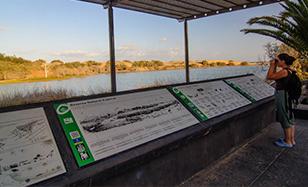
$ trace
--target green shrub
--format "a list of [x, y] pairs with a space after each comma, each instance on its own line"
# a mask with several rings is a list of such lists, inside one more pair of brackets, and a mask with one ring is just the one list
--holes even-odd
[[249, 65], [249, 63], [245, 61], [240, 63], [241, 66], [245, 66]]

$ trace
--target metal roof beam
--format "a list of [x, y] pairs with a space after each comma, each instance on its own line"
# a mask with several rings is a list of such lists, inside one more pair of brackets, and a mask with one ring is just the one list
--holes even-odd
[[[196, 19], [198, 18], [210, 16], [217, 15], [223, 13], [231, 12], [233, 11], [240, 10], [252, 7], [263, 6], [261, 5], [271, 4], [273, 3], [283, 1], [281, 0], [263, 0], [259, 1], [251, 1], [251, 3], [249, 3], [241, 5], [234, 6], [227, 8], [219, 10], [214, 11], [207, 13], [197, 15], [193, 15], [189, 17], [184, 17], [178, 20], [180, 21], [184, 21], [185, 19], [190, 20]], [[261, 2], [263, 3], [260, 3]]]
[[148, 6], [153, 7], [164, 10], [164, 11], [167, 10], [165, 11], [170, 11], [178, 13], [181, 15], [185, 14], [188, 15], [192, 14], [193, 13], [184, 12], [186, 11], [181, 11], [165, 7], [164, 7], [160, 5], [148, 3], [136, 0], [128, 0], [120, 2], [123, 4], [123, 3], [127, 5], [128, 5], [132, 4], [132, 6], [134, 6], [133, 4], [138, 4], [137, 6]]
[[196, 8], [201, 8], [207, 11], [211, 11], [212, 10], [204, 7], [197, 6], [196, 4], [195, 4], [182, 0], [178, 0], [179, 2], [192, 6]]
[[177, 19], [180, 21], [186, 20], [190, 20], [203, 17], [215, 15], [232, 11], [239, 10], [246, 8], [254, 7], [282, 1], [284, 0], [221, 0], [217, 1], [211, 0], [80, 0], [78, 1], [92, 2], [90, 3], [102, 4], [106, 8], [110, 1], [112, 2], [112, 6], [119, 8], [156, 15]]
[[147, 9], [147, 10], [146, 12], [143, 8], [137, 7], [133, 7], [129, 5], [121, 4], [122, 5], [117, 5], [114, 7], [119, 8], [129, 10], [137, 12], [145, 13], [146, 14], [150, 14], [158, 16], [168, 17], [169, 18], [179, 19], [183, 16], [182, 15], [172, 14], [170, 12], [162, 11], [158, 12], [157, 10], [151, 9]]
[[234, 5], [232, 6], [238, 6], [240, 4], [236, 4], [238, 3], [231, 1], [233, 0], [224, 0], [224, 1], [229, 3], [232, 4]]
[[[165, 2], [160, 0], [156, 0], [156, 2], [158, 2], [172, 6], [183, 9], [189, 10], [189, 11], [202, 13], [202, 11], [198, 11], [198, 10], [186, 7], [185, 7], [171, 3], [175, 1], [171, 1]], [[178, 2], [180, 2], [179, 0]]]
[[223, 9], [224, 8], [228, 8], [220, 4], [209, 1], [205, 0], [199, 0], [201, 1], [211, 5], [219, 7]]

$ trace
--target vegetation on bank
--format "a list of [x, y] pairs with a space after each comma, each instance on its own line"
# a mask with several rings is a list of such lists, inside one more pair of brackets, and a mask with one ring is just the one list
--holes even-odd
[[[38, 81], [59, 80], [74, 77], [78, 77], [101, 74], [110, 72], [110, 62], [98, 62], [94, 61], [78, 62], [64, 62], [60, 60], [54, 60], [49, 63], [41, 59], [33, 61], [27, 60], [20, 57], [8, 56], [0, 53], [0, 83], [34, 82]], [[116, 68], [117, 72], [132, 72], [145, 71], [168, 70], [180, 69], [184, 68], [184, 61], [178, 61], [164, 62], [156, 60], [144, 61], [133, 61], [125, 60], [116, 62]], [[200, 68], [224, 66], [234, 66], [239, 65], [243, 66], [250, 65], [254, 65], [253, 63], [245, 62], [237, 62], [230, 60], [204, 60], [200, 61], [190, 61], [190, 67], [195, 68]]]
[[[39, 88], [41, 89], [36, 89], [25, 93], [23, 92], [14, 92], [10, 94], [0, 94], [0, 108], [10, 106], [27, 104], [34, 103], [45, 102], [64, 99], [80, 96], [81, 95], [76, 95], [76, 94], [73, 90], [63, 89], [64, 88], [53, 90], [54, 89], [44, 88]], [[87, 94], [90, 95], [101, 94], [110, 92], [110, 90], [102, 87], [103, 88], [97, 88], [94, 90], [87, 90]]]
[[73, 95], [70, 91], [62, 89], [58, 89], [60, 90], [38, 90], [34, 91], [29, 94], [20, 93], [16, 93], [11, 95], [0, 95], [0, 108], [3, 107], [18, 105], [22, 105], [25, 104], [42, 102], [56, 100], [68, 98], [72, 97]]

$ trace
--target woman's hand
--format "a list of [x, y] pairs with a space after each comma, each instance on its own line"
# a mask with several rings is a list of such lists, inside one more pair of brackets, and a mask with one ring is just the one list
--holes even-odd
[[283, 69], [277, 72], [276, 73], [277, 64], [277, 60], [274, 59], [270, 61], [270, 67], [267, 74], [267, 79], [270, 80], [277, 80], [287, 76], [288, 74], [287, 70]]
[[287, 76], [288, 74], [288, 72], [287, 71], [283, 69], [277, 72], [276, 71], [277, 65], [277, 61], [278, 60], [274, 59], [270, 61], [270, 65], [267, 75], [267, 79], [270, 80], [277, 80]]
[[275, 59], [274, 59], [270, 61], [270, 66], [277, 66], [277, 62], [276, 64]]

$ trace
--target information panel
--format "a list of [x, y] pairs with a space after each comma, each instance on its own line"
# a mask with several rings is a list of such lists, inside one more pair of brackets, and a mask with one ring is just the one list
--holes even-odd
[[44, 112], [43, 108], [37, 108], [35, 109], [24, 110], [5, 113], [0, 113], [0, 186], [27, 186], [67, 172], [64, 166], [56, 144]]
[[[222, 81], [213, 81], [215, 82], [210, 82], [194, 84], [175, 87], [170, 89], [170, 90], [174, 92], [177, 97], [185, 104], [197, 116], [199, 116], [199, 119], [203, 119], [203, 121], [209, 118], [212, 118], [241, 107], [250, 104], [251, 102], [232, 88]], [[205, 114], [206, 118], [203, 117]]]
[[271, 86], [269, 85], [259, 78], [253, 75], [251, 76], [242, 77], [230, 79], [225, 80], [225, 82], [237, 90], [244, 95], [253, 102], [258, 101], [263, 99], [274, 95], [275, 91], [275, 89]]
[[143, 92], [81, 101], [64, 104], [57, 104], [54, 106], [69, 141], [77, 162], [79, 166], [83, 166], [98, 160], [102, 159], [152, 140], [193, 125], [200, 122], [166, 89], [159, 90]]

